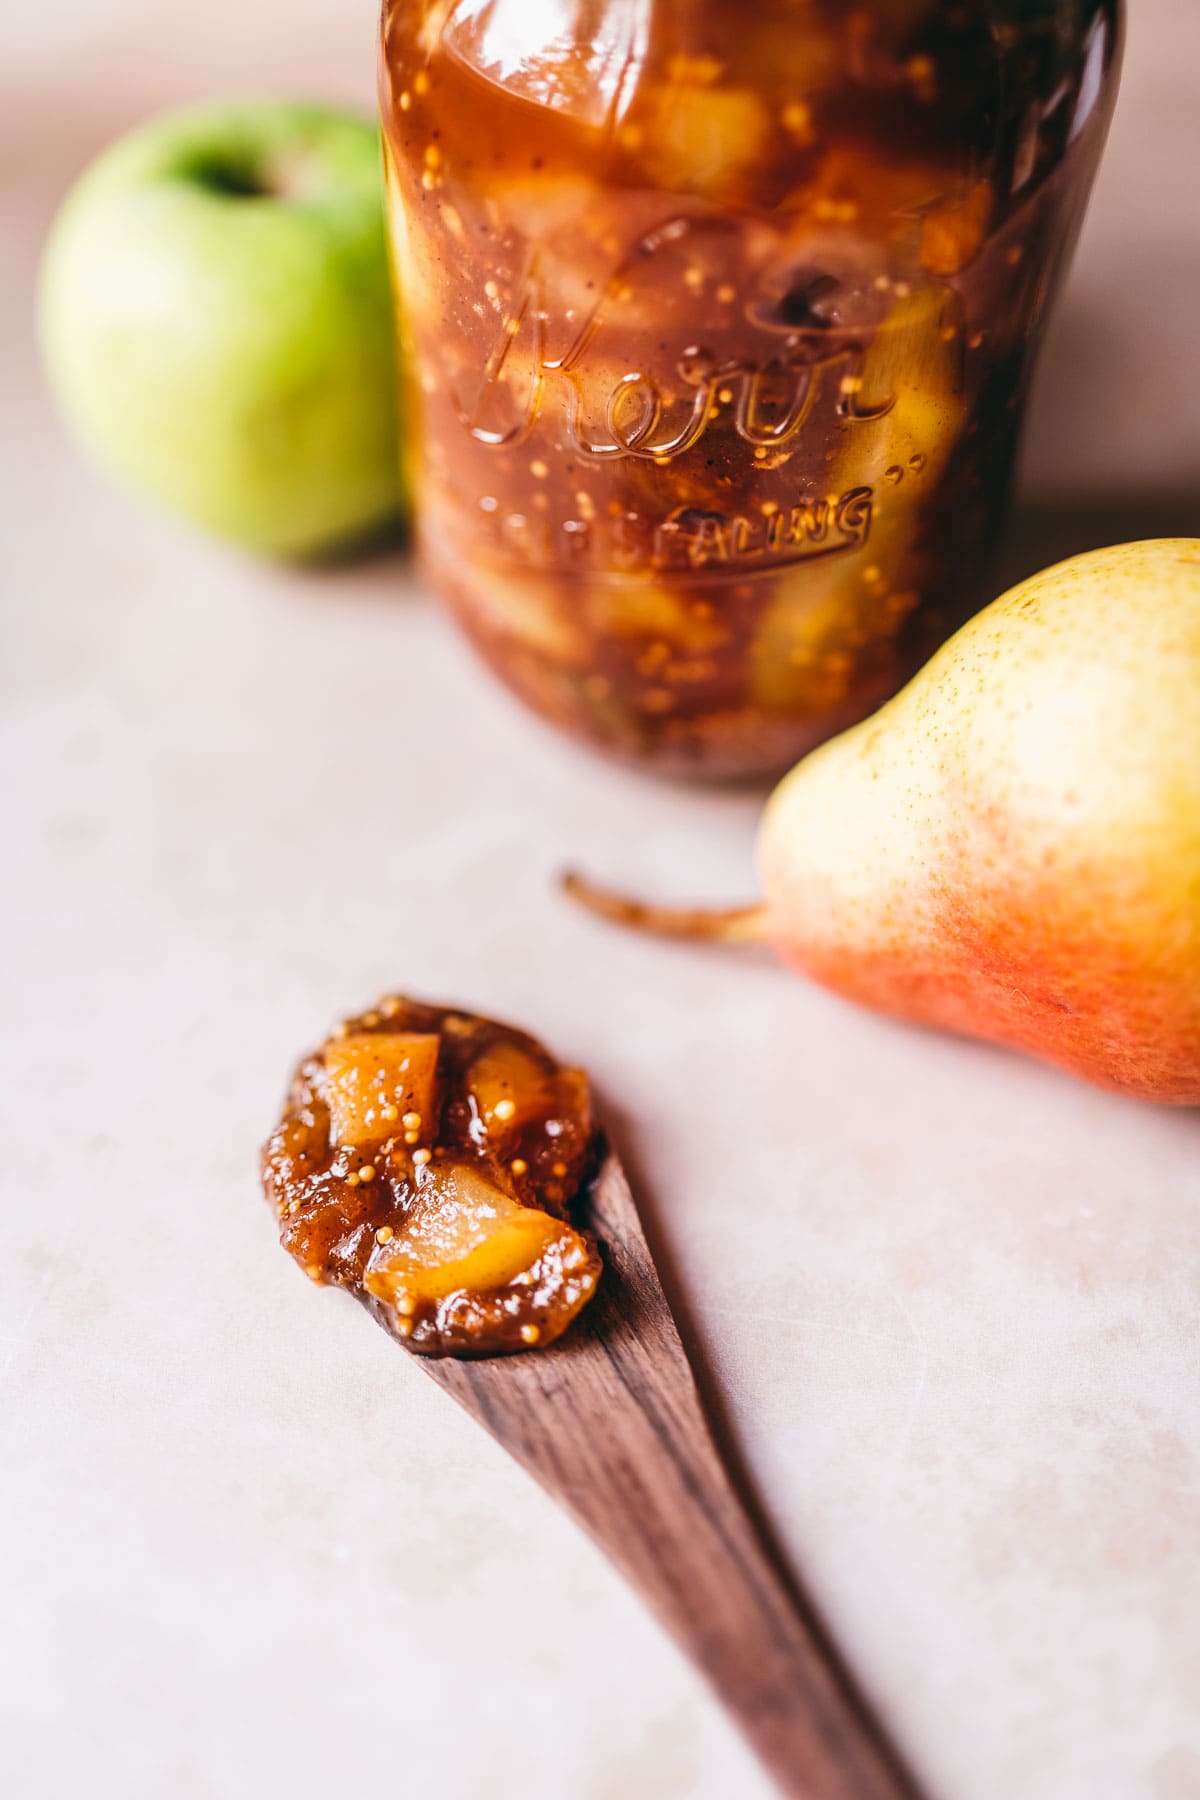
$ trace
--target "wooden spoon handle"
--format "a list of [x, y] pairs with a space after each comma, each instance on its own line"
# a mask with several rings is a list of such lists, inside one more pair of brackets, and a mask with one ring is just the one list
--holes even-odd
[[624, 1171], [610, 1151], [592, 1190], [590, 1222], [606, 1253], [607, 1269], [595, 1300], [560, 1344], [536, 1354], [477, 1362], [421, 1359], [423, 1365], [569, 1512], [632, 1583], [684, 1651], [695, 1661], [785, 1794], [813, 1800], [910, 1800], [917, 1792], [883, 1739], [808, 1606], [792, 1590], [738, 1497], [709, 1431], [694, 1379], [654, 1266]]

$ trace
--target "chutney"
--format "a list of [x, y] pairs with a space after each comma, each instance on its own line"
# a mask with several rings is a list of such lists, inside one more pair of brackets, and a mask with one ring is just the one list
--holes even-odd
[[379, 77], [386, 177], [406, 386], [403, 412], [421, 558], [432, 582], [487, 663], [538, 713], [605, 750], [666, 772], [709, 777], [775, 774], [894, 694], [991, 588], [987, 562], [1002, 519], [1034, 357], [1080, 221], [1114, 99], [1120, 37], [1117, 0], [544, 0], [384, 0]]
[[592, 1168], [596, 1139], [586, 1075], [559, 1064], [536, 1039], [510, 1026], [464, 1011], [391, 995], [360, 1015], [349, 1017], [296, 1070], [282, 1115], [263, 1152], [263, 1187], [277, 1214], [282, 1245], [315, 1283], [346, 1287], [409, 1348], [428, 1355], [476, 1356], [524, 1350], [556, 1340], [592, 1297], [602, 1268], [593, 1239], [570, 1223], [569, 1210]]

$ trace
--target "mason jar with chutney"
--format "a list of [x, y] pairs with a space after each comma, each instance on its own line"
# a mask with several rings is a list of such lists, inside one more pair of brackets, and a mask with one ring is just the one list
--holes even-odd
[[545, 718], [601, 747], [665, 771], [708, 777], [770, 775], [881, 704], [987, 594], [988, 559], [1004, 516], [1026, 394], [1048, 312], [1077, 234], [1113, 107], [1121, 36], [1120, 0], [623, 0], [385, 0], [380, 95], [406, 385], [407, 446], [424, 569], [499, 676]]

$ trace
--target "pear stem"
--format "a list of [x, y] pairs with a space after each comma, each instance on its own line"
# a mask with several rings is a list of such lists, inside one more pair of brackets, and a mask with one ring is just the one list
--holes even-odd
[[761, 942], [766, 934], [767, 909], [759, 904], [727, 908], [666, 907], [638, 900], [601, 887], [576, 871], [566, 871], [561, 878], [561, 889], [574, 901], [595, 915], [626, 928], [680, 940], [714, 942]]

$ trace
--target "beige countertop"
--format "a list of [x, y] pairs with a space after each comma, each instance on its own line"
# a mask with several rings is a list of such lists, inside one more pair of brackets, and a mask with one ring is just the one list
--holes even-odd
[[[22, 9], [1, 27], [4, 666], [4, 1255], [0, 1262], [0, 1593], [0, 1791], [16, 1800], [316, 1800], [371, 1792], [501, 1800], [766, 1800], [767, 1786], [698, 1681], [591, 1548], [354, 1306], [310, 1289], [274, 1247], [254, 1164], [293, 1056], [343, 1010], [394, 984], [516, 1018], [592, 1069], [631, 1156], [706, 1362], [780, 1536], [937, 1800], [1196, 1800], [1200, 1793], [1200, 1118], [1128, 1104], [1007, 1056], [875, 1021], [760, 962], [620, 938], [563, 907], [549, 877], [569, 859], [653, 892], [736, 898], [749, 889], [753, 798], [677, 790], [624, 774], [550, 738], [489, 683], [393, 557], [321, 577], [262, 570], [150, 517], [100, 484], [60, 438], [41, 391], [30, 331], [31, 271], [55, 199], [82, 160], [115, 132], [167, 100], [226, 90], [295, 89], [369, 100], [373, 8], [364, 0], [181, 7], [173, 0], [95, 0], [69, 8]], [[1126, 86], [1096, 203], [1038, 388], [1013, 568], [1104, 537], [1200, 529], [1198, 0], [1135, 0]], [[748, 1215], [760, 1222], [762, 1250], [732, 1244]]]

